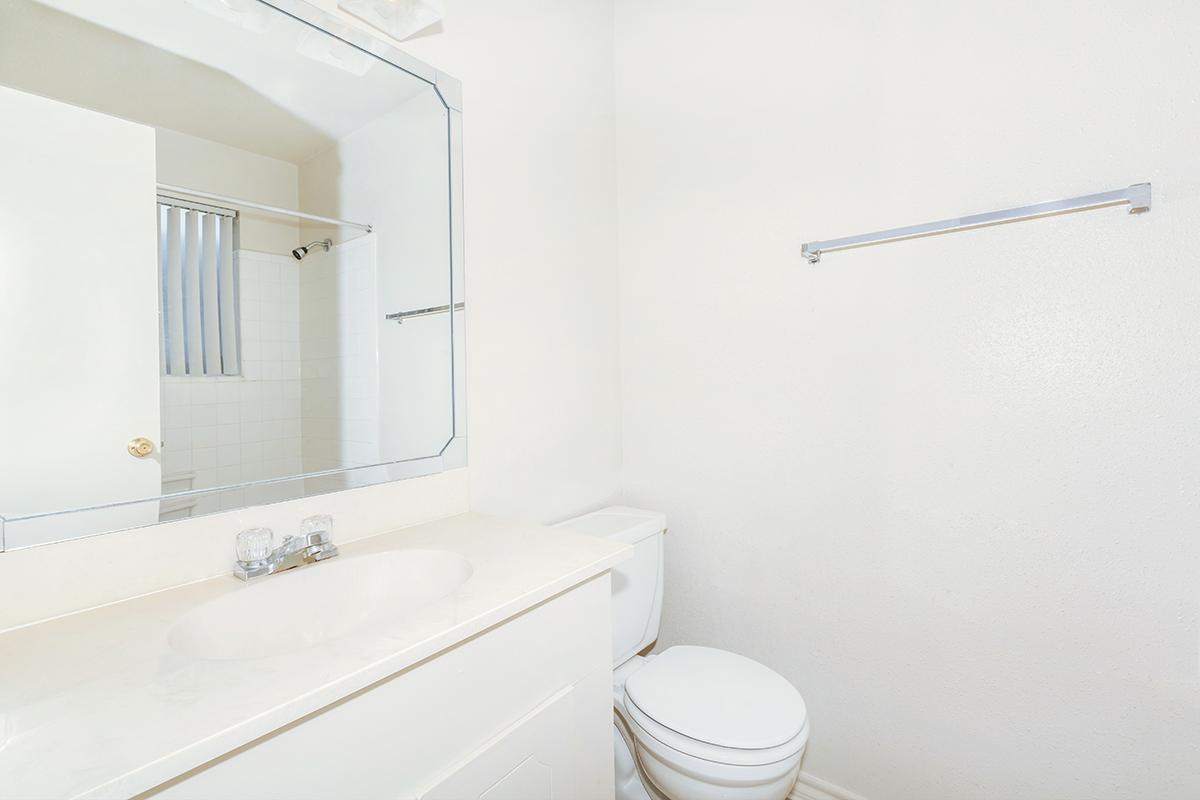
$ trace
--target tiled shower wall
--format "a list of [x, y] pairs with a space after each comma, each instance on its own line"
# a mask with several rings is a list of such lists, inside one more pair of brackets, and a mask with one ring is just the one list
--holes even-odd
[[[241, 376], [163, 377], [163, 428], [162, 457], [164, 494], [268, 479], [304, 472], [301, 452], [300, 263], [290, 257], [244, 250], [239, 252], [242, 372]], [[299, 497], [301, 487], [289, 483], [223, 491], [218, 494], [164, 501], [161, 516], [165, 519]]]
[[[305, 423], [303, 431], [303, 464], [305, 473], [380, 462], [378, 331], [379, 310], [376, 267], [376, 235], [366, 235], [335, 246], [329, 253], [316, 253], [306, 258], [300, 280], [302, 410]], [[357, 485], [354, 473], [308, 479], [309, 489], [314, 491], [348, 488]]]

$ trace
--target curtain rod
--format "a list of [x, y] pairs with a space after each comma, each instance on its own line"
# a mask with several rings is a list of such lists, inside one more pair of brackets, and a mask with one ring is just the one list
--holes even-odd
[[193, 197], [206, 199], [242, 207], [255, 209], [281, 215], [359, 229], [369, 233], [373, 232], [372, 225], [316, 215], [258, 203], [242, 199], [191, 189], [184, 187], [160, 183], [157, 188], [162, 191], [178, 193]]

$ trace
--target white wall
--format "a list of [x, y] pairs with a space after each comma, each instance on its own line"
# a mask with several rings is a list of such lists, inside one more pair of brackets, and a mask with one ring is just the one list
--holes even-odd
[[[612, 4], [606, 0], [457, 0], [449, 4], [442, 32], [404, 42], [401, 49], [464, 81], [465, 196], [468, 322], [468, 438], [472, 505], [474, 509], [534, 521], [555, 520], [616, 498], [620, 457], [612, 63]], [[335, 0], [320, 0], [316, 4], [335, 11]]]
[[[625, 501], [666, 510], [670, 524], [663, 645], [687, 641], [739, 650], [776, 668], [799, 686], [809, 702], [813, 734], [804, 769], [877, 800], [1194, 798], [1200, 795], [1200, 688], [1198, 648], [1200, 313], [1200, 163], [1196, 157], [1199, 6], [1194, 4], [857, 2], [618, 0], [616, 25]], [[827, 256], [817, 268], [800, 260], [801, 242], [1114, 188], [1153, 180], [1155, 209], [1143, 218], [1107, 210]]]
[[[159, 182], [295, 210], [299, 207], [299, 169], [295, 164], [160, 127], [156, 139]], [[239, 213], [239, 243], [241, 248], [284, 255], [299, 244], [299, 225], [295, 219], [244, 208]]]

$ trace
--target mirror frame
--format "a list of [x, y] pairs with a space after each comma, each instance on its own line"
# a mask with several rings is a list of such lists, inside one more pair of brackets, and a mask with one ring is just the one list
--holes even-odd
[[[358, 484], [355, 488], [435, 474], [467, 465], [464, 343], [466, 326], [466, 314], [457, 333], [452, 310], [450, 315], [452, 424], [449, 438], [437, 453], [375, 464], [335, 469], [129, 500], [89, 507], [71, 508], [19, 517], [0, 517], [0, 552], [37, 547], [173, 522], [178, 520], [160, 521], [124, 528], [92, 532], [36, 544], [11, 547], [6, 538], [21, 522], [159, 502], [163, 500], [198, 496], [256, 486], [279, 484], [328, 475], [353, 474]], [[363, 51], [429, 84], [447, 110], [450, 187], [450, 232], [451, 308], [465, 303], [462, 105], [462, 85], [460, 81], [418, 60], [365, 30], [303, 0], [257, 0], [263, 4]], [[200, 515], [211, 516], [256, 507], [255, 503]], [[302, 494], [297, 500], [348, 489], [337, 489]]]

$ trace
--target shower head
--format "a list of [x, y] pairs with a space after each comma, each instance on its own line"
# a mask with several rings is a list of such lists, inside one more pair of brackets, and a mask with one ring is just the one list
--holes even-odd
[[292, 250], [292, 256], [298, 261], [302, 260], [309, 252], [312, 247], [321, 247], [327, 253], [333, 245], [332, 239], [326, 238], [326, 239], [312, 242], [304, 246]]

